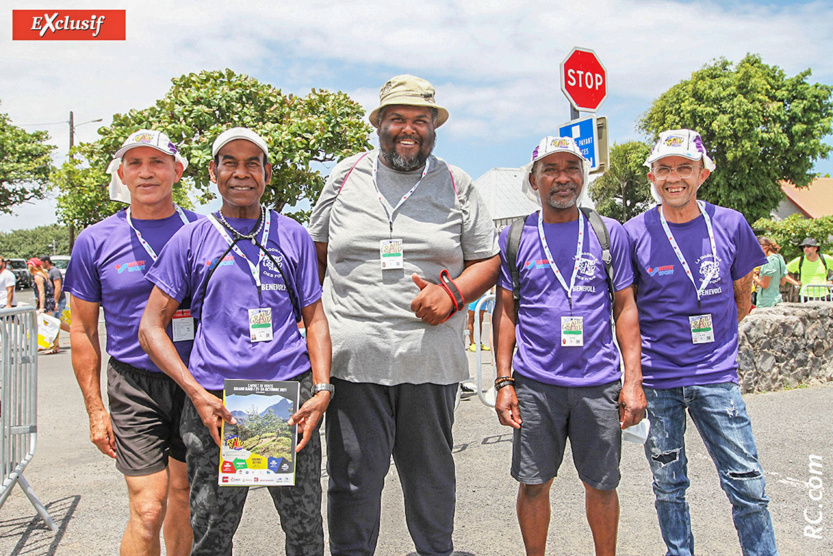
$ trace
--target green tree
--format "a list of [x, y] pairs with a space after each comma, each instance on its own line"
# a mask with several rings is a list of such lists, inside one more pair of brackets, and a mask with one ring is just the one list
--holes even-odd
[[56, 254], [61, 255], [69, 254], [69, 235], [67, 227], [57, 224], [51, 224], [37, 227], [32, 229], [20, 229], [5, 233], [0, 233], [0, 255], [10, 258], [19, 258], [28, 259], [32, 257], [39, 257]]
[[625, 222], [647, 210], [651, 203], [650, 183], [647, 177], [647, 168], [644, 163], [650, 151], [650, 147], [638, 141], [632, 141], [621, 144], [614, 144], [610, 150], [610, 169], [592, 184], [589, 193], [596, 206], [596, 210], [603, 215]]
[[[77, 182], [71, 177], [69, 182], [86, 184], [77, 191], [62, 179], [62, 191], [59, 201], [62, 221], [77, 221], [81, 227], [112, 213], [113, 206], [107, 202], [106, 186], [110, 179], [103, 174], [112, 157], [129, 134], [140, 128], [159, 129], [167, 133], [190, 163], [183, 177], [183, 192], [194, 187], [201, 202], [210, 200], [208, 168], [213, 140], [225, 129], [235, 126], [250, 127], [263, 136], [269, 146], [273, 174], [264, 194], [263, 203], [280, 211], [304, 199], [315, 202], [326, 179], [320, 174], [324, 163], [334, 162], [368, 147], [369, 125], [363, 121], [364, 109], [344, 93], [314, 89], [303, 98], [288, 94], [248, 76], [227, 70], [192, 73], [173, 79], [171, 90], [152, 107], [114, 115], [112, 125], [98, 129], [101, 139], [79, 150], [88, 169], [66, 168], [67, 176], [76, 170], [81, 172]], [[309, 216], [301, 211], [289, 215], [303, 221]]]
[[799, 187], [807, 186], [815, 176], [812, 172], [815, 160], [828, 157], [831, 147], [822, 142], [823, 137], [831, 133], [831, 119], [833, 115], [832, 86], [807, 82], [811, 73], [809, 69], [789, 78], [781, 68], [764, 64], [759, 56], [749, 54], [736, 65], [722, 58], [693, 73], [690, 79], [678, 83], [659, 97], [641, 119], [638, 126], [656, 139], [662, 130], [688, 128], [700, 132], [710, 155], [716, 164], [716, 169], [701, 189], [698, 197], [742, 212], [750, 222], [767, 216], [784, 197], [778, 180], [788, 180]]
[[11, 213], [15, 206], [27, 201], [43, 198], [48, 189], [49, 178], [52, 167], [51, 154], [55, 147], [46, 143], [49, 137], [47, 132], [43, 131], [28, 132], [12, 124], [8, 114], [0, 113], [0, 213]]
[[770, 238], [781, 246], [780, 252], [787, 261], [801, 255], [803, 251], [798, 245], [804, 238], [811, 237], [816, 238], [820, 246], [819, 252], [830, 254], [833, 247], [833, 216], [826, 216], [814, 219], [804, 218], [798, 214], [794, 214], [781, 221], [776, 221], [769, 219], [759, 219], [753, 224], [753, 228], [760, 234]]

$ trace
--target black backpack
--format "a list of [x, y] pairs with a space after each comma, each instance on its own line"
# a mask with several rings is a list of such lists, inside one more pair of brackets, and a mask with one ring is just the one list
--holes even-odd
[[[595, 211], [587, 207], [580, 207], [581, 211], [588, 220], [600, 244], [602, 251], [602, 260], [604, 264], [609, 297], [611, 302], [611, 322], [614, 296], [612, 259], [610, 251], [610, 239], [609, 232], [600, 215]], [[507, 252], [506, 257], [512, 279], [515, 320], [517, 325], [520, 294], [520, 286], [519, 279], [520, 271], [517, 265], [517, 257], [522, 231], [526, 218], [522, 218], [512, 223], [507, 238]]]

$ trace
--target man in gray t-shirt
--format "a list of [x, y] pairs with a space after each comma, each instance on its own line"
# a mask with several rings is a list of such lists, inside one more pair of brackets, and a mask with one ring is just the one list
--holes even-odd
[[448, 119], [448, 112], [434, 102], [434, 88], [425, 80], [407, 75], [392, 78], [380, 90], [380, 106], [368, 116], [379, 136], [381, 149], [350, 157], [334, 167], [312, 214], [309, 231], [316, 244], [324, 292], [323, 303], [330, 325], [333, 349], [331, 375], [335, 390], [326, 418], [328, 465], [328, 518], [331, 554], [374, 554], [380, 521], [380, 497], [392, 454], [406, 499], [406, 520], [418, 553], [425, 555], [451, 554], [456, 482], [452, 450], [453, 407], [458, 383], [469, 375], [461, 339], [467, 301], [477, 299], [496, 282], [499, 264], [496, 231], [487, 210], [467, 174], [432, 155], [436, 129]]

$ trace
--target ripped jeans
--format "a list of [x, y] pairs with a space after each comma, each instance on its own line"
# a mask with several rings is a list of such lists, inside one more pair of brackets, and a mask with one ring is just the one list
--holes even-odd
[[661, 532], [668, 550], [667, 555], [694, 555], [694, 543], [686, 494], [689, 484], [684, 439], [687, 409], [717, 469], [722, 488], [732, 504], [732, 515], [744, 556], [777, 555], [773, 528], [767, 507], [768, 499], [765, 494], [765, 481], [755, 445], [751, 424], [737, 384], [731, 383], [661, 389], [643, 388], [648, 402], [648, 411], [651, 421], [651, 430], [645, 446], [645, 452], [653, 474], [653, 487]]

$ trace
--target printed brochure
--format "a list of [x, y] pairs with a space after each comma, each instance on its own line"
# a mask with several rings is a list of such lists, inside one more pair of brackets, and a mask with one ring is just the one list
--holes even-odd
[[295, 381], [257, 381], [225, 379], [223, 403], [237, 421], [236, 426], [223, 422], [219, 477], [219, 486], [293, 486], [295, 482], [295, 449], [297, 441], [297, 427], [288, 425], [287, 421], [297, 409], [299, 402], [299, 383]]

